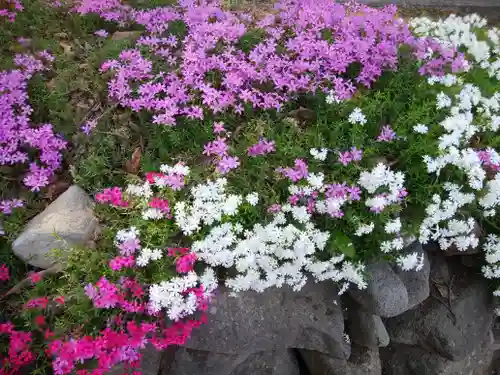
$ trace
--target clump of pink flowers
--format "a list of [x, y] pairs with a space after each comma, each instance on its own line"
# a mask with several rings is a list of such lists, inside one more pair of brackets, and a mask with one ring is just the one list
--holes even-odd
[[97, 193], [95, 198], [98, 203], [104, 204], [108, 204], [112, 206], [119, 207], [128, 207], [128, 202], [124, 198], [123, 192], [122, 192], [121, 188], [117, 187], [109, 188], [104, 189], [102, 193]]

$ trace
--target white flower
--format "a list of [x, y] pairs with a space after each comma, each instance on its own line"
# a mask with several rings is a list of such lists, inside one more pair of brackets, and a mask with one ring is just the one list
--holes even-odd
[[155, 208], [146, 208], [142, 213], [142, 218], [145, 220], [157, 220], [161, 219], [165, 216], [163, 212], [159, 209]]
[[254, 192], [249, 194], [248, 194], [245, 199], [251, 206], [255, 206], [257, 205], [259, 200], [259, 196], [258, 193]]
[[419, 255], [416, 251], [413, 253], [399, 256], [396, 260], [397, 264], [401, 267], [402, 270], [407, 271], [413, 270], [418, 271], [422, 270], [424, 263], [425, 258], [423, 253]]
[[385, 232], [388, 233], [399, 233], [402, 225], [399, 217], [391, 221], [387, 222], [385, 226]]
[[354, 124], [359, 124], [363, 125], [366, 124], [367, 120], [365, 116], [362, 112], [360, 108], [355, 108], [349, 116], [348, 119], [349, 123]]
[[326, 160], [328, 152], [328, 149], [324, 148], [320, 149], [312, 148], [310, 150], [310, 154], [312, 155], [315, 160], [324, 161]]
[[369, 224], [363, 224], [359, 225], [354, 234], [356, 236], [360, 236], [371, 233], [374, 229], [375, 228], [375, 224], [372, 222]]
[[140, 185], [129, 184], [127, 187], [125, 192], [129, 195], [139, 197], [150, 198], [153, 194], [153, 192], [149, 183], [145, 182], [144, 184]]
[[320, 173], [315, 174], [310, 172], [307, 178], [307, 181], [311, 187], [315, 188], [313, 189], [318, 189], [322, 187], [324, 182], [324, 174], [320, 172]]
[[437, 102], [436, 107], [439, 109], [450, 107], [451, 107], [452, 103], [451, 98], [444, 93], [445, 92], [441, 92], [437, 95], [436, 100]]
[[413, 131], [420, 134], [426, 134], [428, 131], [428, 127], [426, 125], [422, 124], [418, 124], [413, 127]]

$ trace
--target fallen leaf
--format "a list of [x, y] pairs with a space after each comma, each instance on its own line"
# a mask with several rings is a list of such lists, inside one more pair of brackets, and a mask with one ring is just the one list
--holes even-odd
[[142, 33], [141, 31], [118, 31], [114, 33], [113, 34], [111, 39], [115, 41], [126, 39], [138, 39], [139, 37]]
[[60, 41], [59, 43], [64, 52], [65, 55], [72, 56], [74, 55], [74, 53], [73, 49], [71, 45], [64, 41]]
[[126, 172], [133, 174], [137, 174], [139, 172], [141, 159], [141, 155], [142, 155], [140, 147], [137, 147], [134, 151], [130, 160], [128, 160], [125, 164], [125, 168]]

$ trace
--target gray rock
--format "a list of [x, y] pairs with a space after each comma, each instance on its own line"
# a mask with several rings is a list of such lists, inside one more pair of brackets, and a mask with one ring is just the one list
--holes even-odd
[[360, 308], [353, 310], [352, 307], [349, 311], [348, 331], [352, 342], [365, 347], [374, 348], [388, 346], [390, 339], [388, 333], [382, 320], [379, 316], [370, 313]]
[[489, 335], [486, 339], [477, 346], [463, 359], [459, 361], [451, 361], [435, 353], [429, 352], [419, 347], [415, 346], [398, 345], [393, 348], [390, 348], [391, 352], [383, 356], [383, 369], [385, 375], [491, 375], [493, 366], [493, 352]]
[[406, 271], [402, 270], [398, 267], [396, 268], [396, 272], [405, 286], [408, 294], [408, 309], [410, 309], [417, 305], [429, 297], [430, 288], [429, 287], [430, 264], [428, 255], [424, 250], [420, 242], [416, 241], [402, 251], [406, 253], [413, 253], [415, 252], [424, 257], [424, 265], [422, 270], [418, 271]]
[[400, 314], [408, 309], [408, 293], [402, 280], [395, 272], [388, 263], [373, 263], [366, 267], [368, 282], [367, 289], [359, 290], [352, 288], [349, 291], [349, 295], [357, 302], [366, 309], [382, 317], [392, 317]]
[[168, 366], [163, 367], [160, 375], [258, 375], [299, 375], [299, 367], [296, 359], [292, 352], [287, 350], [279, 351], [266, 351], [249, 354], [231, 355], [233, 354], [223, 354], [184, 348], [180, 348], [174, 353], [173, 360]]
[[491, 303], [491, 293], [483, 281], [472, 279], [462, 279], [463, 284], [452, 290], [451, 308], [447, 297], [437, 296], [430, 298], [416, 308], [386, 321], [386, 326], [392, 342], [401, 344], [416, 345], [434, 350], [441, 355], [451, 360], [460, 361], [472, 352], [485, 338], [492, 326], [493, 310]]
[[306, 365], [308, 371], [310, 375], [381, 375], [381, 364], [378, 349], [373, 349], [352, 345], [352, 354], [348, 361], [332, 358], [325, 354], [317, 352], [305, 350], [300, 350], [299, 352]]
[[343, 338], [344, 322], [336, 288], [331, 282], [314, 283], [310, 281], [297, 293], [286, 287], [268, 289], [262, 293], [244, 292], [231, 296], [226, 288], [220, 288], [218, 294], [212, 300], [208, 315], [208, 322], [195, 331], [185, 346], [188, 348], [226, 354], [254, 353], [266, 350], [301, 348], [327, 353], [334, 357], [345, 359], [349, 357], [349, 347]]
[[54, 201], [46, 209], [31, 220], [24, 229], [20, 236], [15, 240], [12, 246], [13, 253], [31, 265], [41, 268], [49, 268], [54, 260], [47, 256], [52, 249], [67, 249], [72, 246], [83, 245], [91, 239], [98, 227], [98, 223], [93, 214], [93, 202], [80, 187], [73, 185]]

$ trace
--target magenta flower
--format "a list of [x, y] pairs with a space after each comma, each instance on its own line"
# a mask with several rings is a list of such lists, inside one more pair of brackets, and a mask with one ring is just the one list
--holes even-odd
[[181, 257], [176, 260], [176, 271], [179, 273], [186, 273], [193, 270], [195, 262], [196, 262], [197, 258], [196, 254], [192, 253], [190, 253]]
[[381, 132], [377, 138], [377, 141], [384, 142], [389, 142], [396, 138], [396, 133], [395, 133], [390, 125], [385, 125], [384, 127], [383, 125]]
[[240, 164], [238, 157], [224, 156], [217, 162], [216, 170], [218, 173], [225, 174], [229, 172], [231, 170], [237, 168]]

